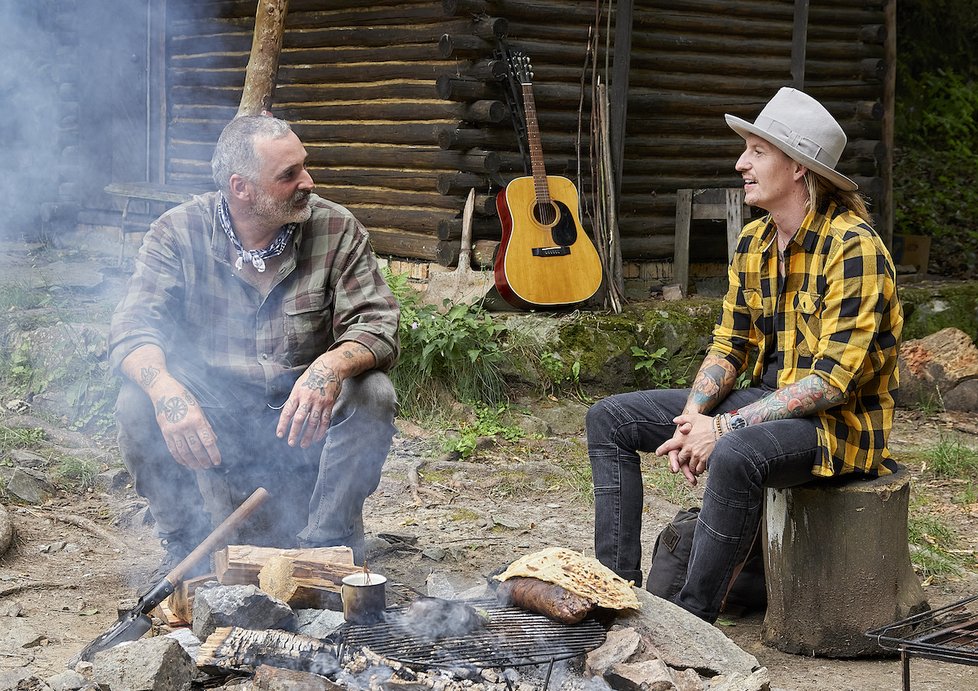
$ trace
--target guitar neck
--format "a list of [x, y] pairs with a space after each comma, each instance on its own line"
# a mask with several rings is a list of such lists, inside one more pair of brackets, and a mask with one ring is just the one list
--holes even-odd
[[531, 165], [536, 200], [538, 204], [551, 204], [544, 161], [538, 121], [531, 84], [527, 82], [521, 82], [527, 129], [527, 137], [530, 151]]

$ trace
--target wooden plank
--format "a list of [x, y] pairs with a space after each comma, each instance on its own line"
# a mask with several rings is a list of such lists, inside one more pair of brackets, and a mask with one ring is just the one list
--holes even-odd
[[692, 203], [693, 189], [678, 189], [676, 195], [676, 214], [674, 260], [674, 276], [684, 296], [688, 294], [690, 225], [692, 213]]
[[219, 582], [226, 585], [241, 584], [258, 584], [258, 574], [267, 561], [274, 556], [282, 556], [314, 563], [354, 564], [352, 549], [345, 547], [329, 547], [298, 549], [285, 549], [262, 547], [247, 545], [230, 545], [214, 554], [215, 573]]

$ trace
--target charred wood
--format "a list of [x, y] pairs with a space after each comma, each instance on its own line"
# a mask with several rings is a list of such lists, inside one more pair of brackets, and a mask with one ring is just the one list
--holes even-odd
[[313, 637], [276, 630], [251, 630], [234, 627], [219, 627], [202, 643], [196, 660], [198, 667], [210, 671], [235, 671], [252, 672], [261, 665], [269, 665], [293, 670], [321, 672], [325, 674], [335, 672], [339, 667], [330, 645]]

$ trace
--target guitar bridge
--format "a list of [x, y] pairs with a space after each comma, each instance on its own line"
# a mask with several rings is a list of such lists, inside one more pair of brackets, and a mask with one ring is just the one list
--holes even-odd
[[553, 246], [551, 247], [538, 247], [532, 249], [532, 255], [538, 257], [548, 257], [569, 255], [571, 252], [570, 246]]

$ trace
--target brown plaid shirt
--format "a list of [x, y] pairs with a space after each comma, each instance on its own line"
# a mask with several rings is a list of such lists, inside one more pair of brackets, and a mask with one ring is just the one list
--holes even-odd
[[[779, 301], [777, 280], [776, 231], [768, 216], [745, 226], [729, 271], [729, 287], [714, 333], [710, 353], [724, 358], [740, 372], [746, 369], [751, 352], [758, 352], [752, 373], [753, 382], [759, 382], [767, 350], [777, 348], [784, 352], [784, 367], [779, 373], [778, 386], [791, 385], [813, 372], [844, 393], [845, 401], [818, 414], [819, 438], [823, 453], [812, 474], [825, 477], [859, 470], [870, 474], [890, 472], [881, 462], [891, 457], [886, 442], [893, 423], [894, 394], [898, 386], [897, 356], [904, 315], [896, 291], [894, 266], [886, 248], [874, 230], [860, 218], [830, 203], [817, 212], [809, 214], [786, 250], [786, 270], [783, 293]], [[771, 328], [782, 316], [783, 330]]]
[[368, 242], [367, 232], [347, 209], [314, 195], [310, 198], [312, 217], [297, 228], [276, 284], [264, 300], [258, 290], [234, 274], [230, 261], [231, 245], [216, 216], [220, 197], [216, 192], [202, 195], [167, 212], [151, 225], [137, 257], [127, 294], [114, 312], [110, 334], [110, 359], [116, 371], [127, 355], [140, 346], [153, 343], [163, 350], [169, 363], [182, 364], [276, 402], [283, 403], [295, 381], [316, 358], [341, 341], [359, 342], [375, 355], [378, 368], [390, 369], [398, 356], [399, 307], [382, 276]]

